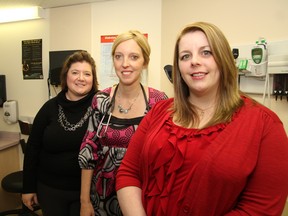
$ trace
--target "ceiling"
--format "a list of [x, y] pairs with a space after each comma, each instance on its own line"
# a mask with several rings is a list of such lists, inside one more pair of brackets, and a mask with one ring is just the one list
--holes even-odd
[[105, 1], [110, 1], [108, 0], [0, 0], [0, 9], [7, 8], [23, 7], [32, 6], [39, 6], [45, 9], [46, 8], [51, 8], [67, 6], [82, 4], [89, 3]]

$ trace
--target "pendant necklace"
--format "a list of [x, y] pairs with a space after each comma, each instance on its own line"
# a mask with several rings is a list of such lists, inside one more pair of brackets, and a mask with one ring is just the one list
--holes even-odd
[[119, 99], [119, 103], [118, 108], [119, 113], [124, 114], [128, 114], [128, 113], [131, 109], [133, 105], [136, 101], [139, 96], [139, 95], [141, 91], [142, 90], [140, 90], [137, 95], [133, 100], [133, 101], [127, 109], [123, 108], [123, 107], [120, 103], [120, 95], [118, 95]]
[[197, 110], [198, 110], [198, 114], [200, 119], [203, 119], [205, 112], [214, 107], [214, 104], [204, 109], [197, 107], [199, 106], [194, 105]]

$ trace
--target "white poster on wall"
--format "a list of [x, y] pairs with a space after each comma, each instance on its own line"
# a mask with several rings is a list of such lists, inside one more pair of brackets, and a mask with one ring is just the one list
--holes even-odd
[[101, 37], [101, 51], [100, 74], [100, 83], [101, 89], [103, 89], [114, 85], [118, 83], [118, 78], [116, 75], [113, 65], [112, 56], [111, 57], [112, 47], [113, 43], [117, 35], [104, 35], [102, 36]]

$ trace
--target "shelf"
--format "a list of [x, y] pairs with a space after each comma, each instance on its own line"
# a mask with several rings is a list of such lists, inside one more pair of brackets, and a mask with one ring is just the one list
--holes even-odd
[[[263, 105], [265, 103], [266, 95], [267, 93], [267, 97], [269, 101], [269, 106], [268, 104], [269, 108], [271, 105], [270, 101], [271, 97], [270, 80], [270, 75], [279, 74], [288, 74], [288, 66], [272, 66], [268, 64], [267, 73], [265, 79], [264, 89], [262, 101]], [[287, 63], [288, 65], [288, 62], [286, 62]]]
[[20, 137], [20, 133], [16, 132], [12, 132], [0, 131], [0, 151], [11, 147], [19, 144]]

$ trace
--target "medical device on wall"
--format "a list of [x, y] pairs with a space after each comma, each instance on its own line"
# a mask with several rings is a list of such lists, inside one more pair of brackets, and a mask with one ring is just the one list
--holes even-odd
[[265, 39], [264, 38], [260, 38], [257, 42], [256, 40], [256, 45], [252, 47], [251, 51], [251, 55], [252, 61], [250, 62], [250, 66], [249, 71], [250, 71], [252, 76], [265, 76], [267, 72], [268, 58], [267, 43]]
[[4, 102], [3, 107], [3, 111], [4, 117], [3, 115], [4, 121], [8, 124], [10, 124], [17, 123], [18, 119], [18, 108], [17, 101], [13, 100], [8, 100]]

